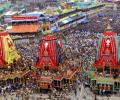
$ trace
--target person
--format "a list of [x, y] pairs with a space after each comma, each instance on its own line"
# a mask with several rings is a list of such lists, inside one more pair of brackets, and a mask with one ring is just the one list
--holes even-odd
[[81, 85], [79, 85], [79, 91], [81, 91]]
[[76, 89], [74, 90], [75, 96], [77, 96], [77, 90]]
[[15, 96], [14, 100], [19, 100], [19, 98], [16, 94], [16, 98]]
[[103, 91], [103, 95], [105, 95], [105, 89], [103, 89], [102, 93]]
[[86, 96], [84, 94], [83, 98], [86, 100]]
[[99, 92], [100, 96], [102, 94], [102, 90], [100, 88]]
[[107, 100], [111, 99], [109, 98], [108, 96]]
[[97, 100], [97, 97], [95, 93], [95, 97], [94, 100]]

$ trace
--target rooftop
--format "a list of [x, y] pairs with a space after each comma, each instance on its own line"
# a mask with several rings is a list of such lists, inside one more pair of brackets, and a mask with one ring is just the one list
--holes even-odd
[[19, 25], [13, 25], [10, 30], [9, 28], [8, 31], [10, 33], [28, 33], [37, 32], [40, 26], [39, 24], [21, 24]]

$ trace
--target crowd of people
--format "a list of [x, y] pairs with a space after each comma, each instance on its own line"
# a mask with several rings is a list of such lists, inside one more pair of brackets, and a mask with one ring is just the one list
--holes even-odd
[[115, 32], [119, 35], [120, 30], [119, 32], [120, 13], [119, 13], [120, 11], [114, 11], [112, 10], [108, 11], [104, 11], [100, 13], [104, 15], [102, 17], [97, 15], [91, 18], [89, 18], [90, 22], [85, 25], [78, 25], [75, 27], [65, 30], [63, 33], [66, 40], [66, 42], [64, 46], [66, 57], [70, 59], [75, 59], [75, 57], [79, 58], [80, 61], [81, 59], [82, 64], [87, 65], [85, 64], [89, 65], [94, 63], [96, 59], [96, 55], [98, 46], [99, 39], [102, 33], [103, 32], [104, 32], [107, 27], [108, 22], [110, 22], [110, 23], [112, 27], [114, 32]]
[[[73, 59], [74, 60], [75, 58], [79, 58], [79, 61], [80, 59], [82, 63], [86, 64], [90, 65], [88, 64], [93, 64], [95, 60], [96, 52], [96, 50], [98, 39], [100, 35], [98, 32], [98, 34], [93, 32], [94, 33], [92, 33], [85, 31], [81, 31], [75, 28], [72, 29], [74, 30], [70, 29], [70, 31], [68, 30], [70, 32], [66, 32], [69, 34], [66, 34], [66, 41], [65, 48], [63, 49], [67, 49], [64, 51], [66, 51], [65, 53], [67, 58], [69, 59]], [[77, 65], [79, 65], [78, 63]]]
[[[62, 31], [62, 33], [65, 38], [65, 43], [63, 43], [63, 48], [62, 46], [63, 51], [65, 54], [65, 59], [69, 60], [66, 66], [78, 67], [83, 65], [85, 66], [89, 66], [95, 62], [96, 58], [97, 49], [98, 45], [98, 41], [101, 35], [101, 34], [105, 29], [107, 21], [110, 20], [114, 31], [119, 35], [120, 18], [120, 14], [119, 11], [104, 11], [105, 16], [104, 17], [94, 16], [94, 18], [90, 18], [90, 22], [84, 25], [78, 25], [75, 27], [70, 27], [69, 29]], [[6, 69], [0, 70], [0, 72], [6, 74], [11, 72], [11, 73], [15, 71], [20, 70], [22, 71], [28, 69], [26, 68], [31, 69], [31, 66], [35, 66], [34, 65], [38, 59], [39, 55], [39, 41], [35, 40], [36, 41], [28, 42], [29, 43], [16, 44], [16, 47], [18, 51], [21, 56], [21, 60], [11, 65], [9, 69]], [[31, 83], [27, 83], [26, 87], [30, 87], [31, 85]], [[77, 88], [76, 86], [74, 90]], [[33, 86], [32, 90], [34, 88]], [[75, 92], [76, 95], [76, 90]]]

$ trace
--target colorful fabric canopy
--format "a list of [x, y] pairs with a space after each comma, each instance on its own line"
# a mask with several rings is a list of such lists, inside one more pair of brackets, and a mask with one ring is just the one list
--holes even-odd
[[98, 50], [98, 56], [97, 60], [95, 64], [95, 66], [101, 66], [102, 67], [107, 65], [111, 66], [115, 66], [118, 65], [118, 59], [117, 55], [118, 56], [117, 50], [117, 46], [116, 42], [117, 44], [116, 40], [117, 42], [116, 37], [116, 33], [110, 31], [106, 31], [108, 32], [105, 32], [102, 34], [102, 38], [99, 45]]
[[20, 57], [18, 54], [17, 50], [16, 49], [13, 42], [8, 33], [4, 32], [0, 32], [0, 65], [8, 64], [13, 63], [14, 60], [18, 60]]
[[58, 64], [60, 61], [60, 51], [59, 51], [62, 45], [61, 46], [62, 43], [58, 40], [56, 36], [52, 35], [47, 35], [47, 37], [46, 35], [40, 44], [40, 53], [39, 58], [36, 64], [38, 68], [42, 68], [49, 67], [51, 69], [52, 68], [56, 68]]

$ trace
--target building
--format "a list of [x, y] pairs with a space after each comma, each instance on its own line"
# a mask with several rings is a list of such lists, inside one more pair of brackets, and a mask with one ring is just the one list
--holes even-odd
[[10, 0], [0, 0], [0, 3], [8, 2]]
[[28, 42], [35, 39], [35, 38], [38, 34], [38, 31], [40, 27], [40, 25], [38, 21], [38, 17], [32, 16], [13, 16], [12, 19], [12, 26], [9, 26], [7, 29], [7, 30], [10, 34], [11, 37], [14, 41], [15, 42], [17, 43]]
[[53, 6], [55, 6], [59, 4], [61, 2], [58, 0], [22, 0], [20, 1], [27, 5], [30, 4], [31, 7], [34, 8], [38, 7], [41, 8], [47, 7], [48, 5]]

